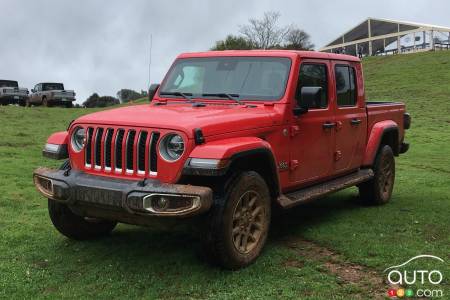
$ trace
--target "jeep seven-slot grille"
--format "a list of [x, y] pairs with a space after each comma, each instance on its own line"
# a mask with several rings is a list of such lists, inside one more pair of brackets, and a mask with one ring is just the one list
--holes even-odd
[[152, 131], [120, 128], [118, 129], [98, 127], [88, 127], [85, 154], [85, 168], [92, 168], [106, 172], [127, 173], [125, 174], [157, 175], [157, 143], [161, 134], [156, 131]]

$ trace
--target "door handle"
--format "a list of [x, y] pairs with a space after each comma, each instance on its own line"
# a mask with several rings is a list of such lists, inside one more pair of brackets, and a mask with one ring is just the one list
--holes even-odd
[[324, 128], [322, 129], [330, 129], [336, 127], [336, 123], [328, 122], [324, 123], [323, 123], [322, 127]]
[[358, 125], [362, 122], [361, 119], [353, 119], [350, 121], [351, 125], [355, 125], [354, 126]]

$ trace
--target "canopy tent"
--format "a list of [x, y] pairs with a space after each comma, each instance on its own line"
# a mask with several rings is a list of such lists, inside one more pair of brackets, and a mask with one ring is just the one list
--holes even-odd
[[344, 53], [354, 55], [362, 55], [366, 56], [403, 53], [413, 51], [417, 51], [441, 49], [450, 49], [450, 28], [441, 26], [411, 22], [384, 19], [368, 18], [357, 26], [351, 29], [320, 49], [318, 51], [327, 52]]

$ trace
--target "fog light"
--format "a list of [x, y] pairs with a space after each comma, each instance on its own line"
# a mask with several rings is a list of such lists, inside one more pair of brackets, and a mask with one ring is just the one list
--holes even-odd
[[[143, 197], [135, 197], [129, 196], [128, 200], [130, 204], [134, 209], [148, 211], [156, 214], [167, 215], [181, 215], [194, 210], [198, 209], [201, 205], [201, 201], [199, 196], [195, 195], [162, 194], [150, 194]], [[141, 207], [139, 207], [137, 200], [142, 198]]]
[[159, 211], [163, 211], [167, 209], [169, 205], [170, 200], [162, 195], [154, 200], [152, 205], [155, 210]]

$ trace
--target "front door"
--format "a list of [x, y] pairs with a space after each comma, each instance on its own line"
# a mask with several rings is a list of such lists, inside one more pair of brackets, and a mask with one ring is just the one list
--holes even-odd
[[330, 101], [331, 81], [330, 62], [327, 60], [302, 60], [300, 68], [295, 103], [300, 100], [301, 87], [322, 87], [322, 94], [319, 103], [314, 103], [306, 113], [294, 118], [291, 126], [290, 169], [290, 182], [296, 186], [307, 184], [330, 175], [333, 170], [333, 155], [335, 143], [335, 135], [334, 126], [335, 122], [333, 109]]
[[334, 61], [333, 66], [335, 78], [335, 100], [334, 105], [336, 128], [336, 146], [334, 156], [334, 174], [344, 173], [356, 169], [361, 165], [363, 158], [366, 137], [367, 119], [362, 81], [362, 73], [359, 64], [353, 65]]
[[31, 97], [31, 102], [34, 103], [39, 103], [40, 101], [38, 94], [39, 96], [39, 89], [40, 85], [38, 83], [34, 88], [34, 92], [32, 93], [30, 99]]

